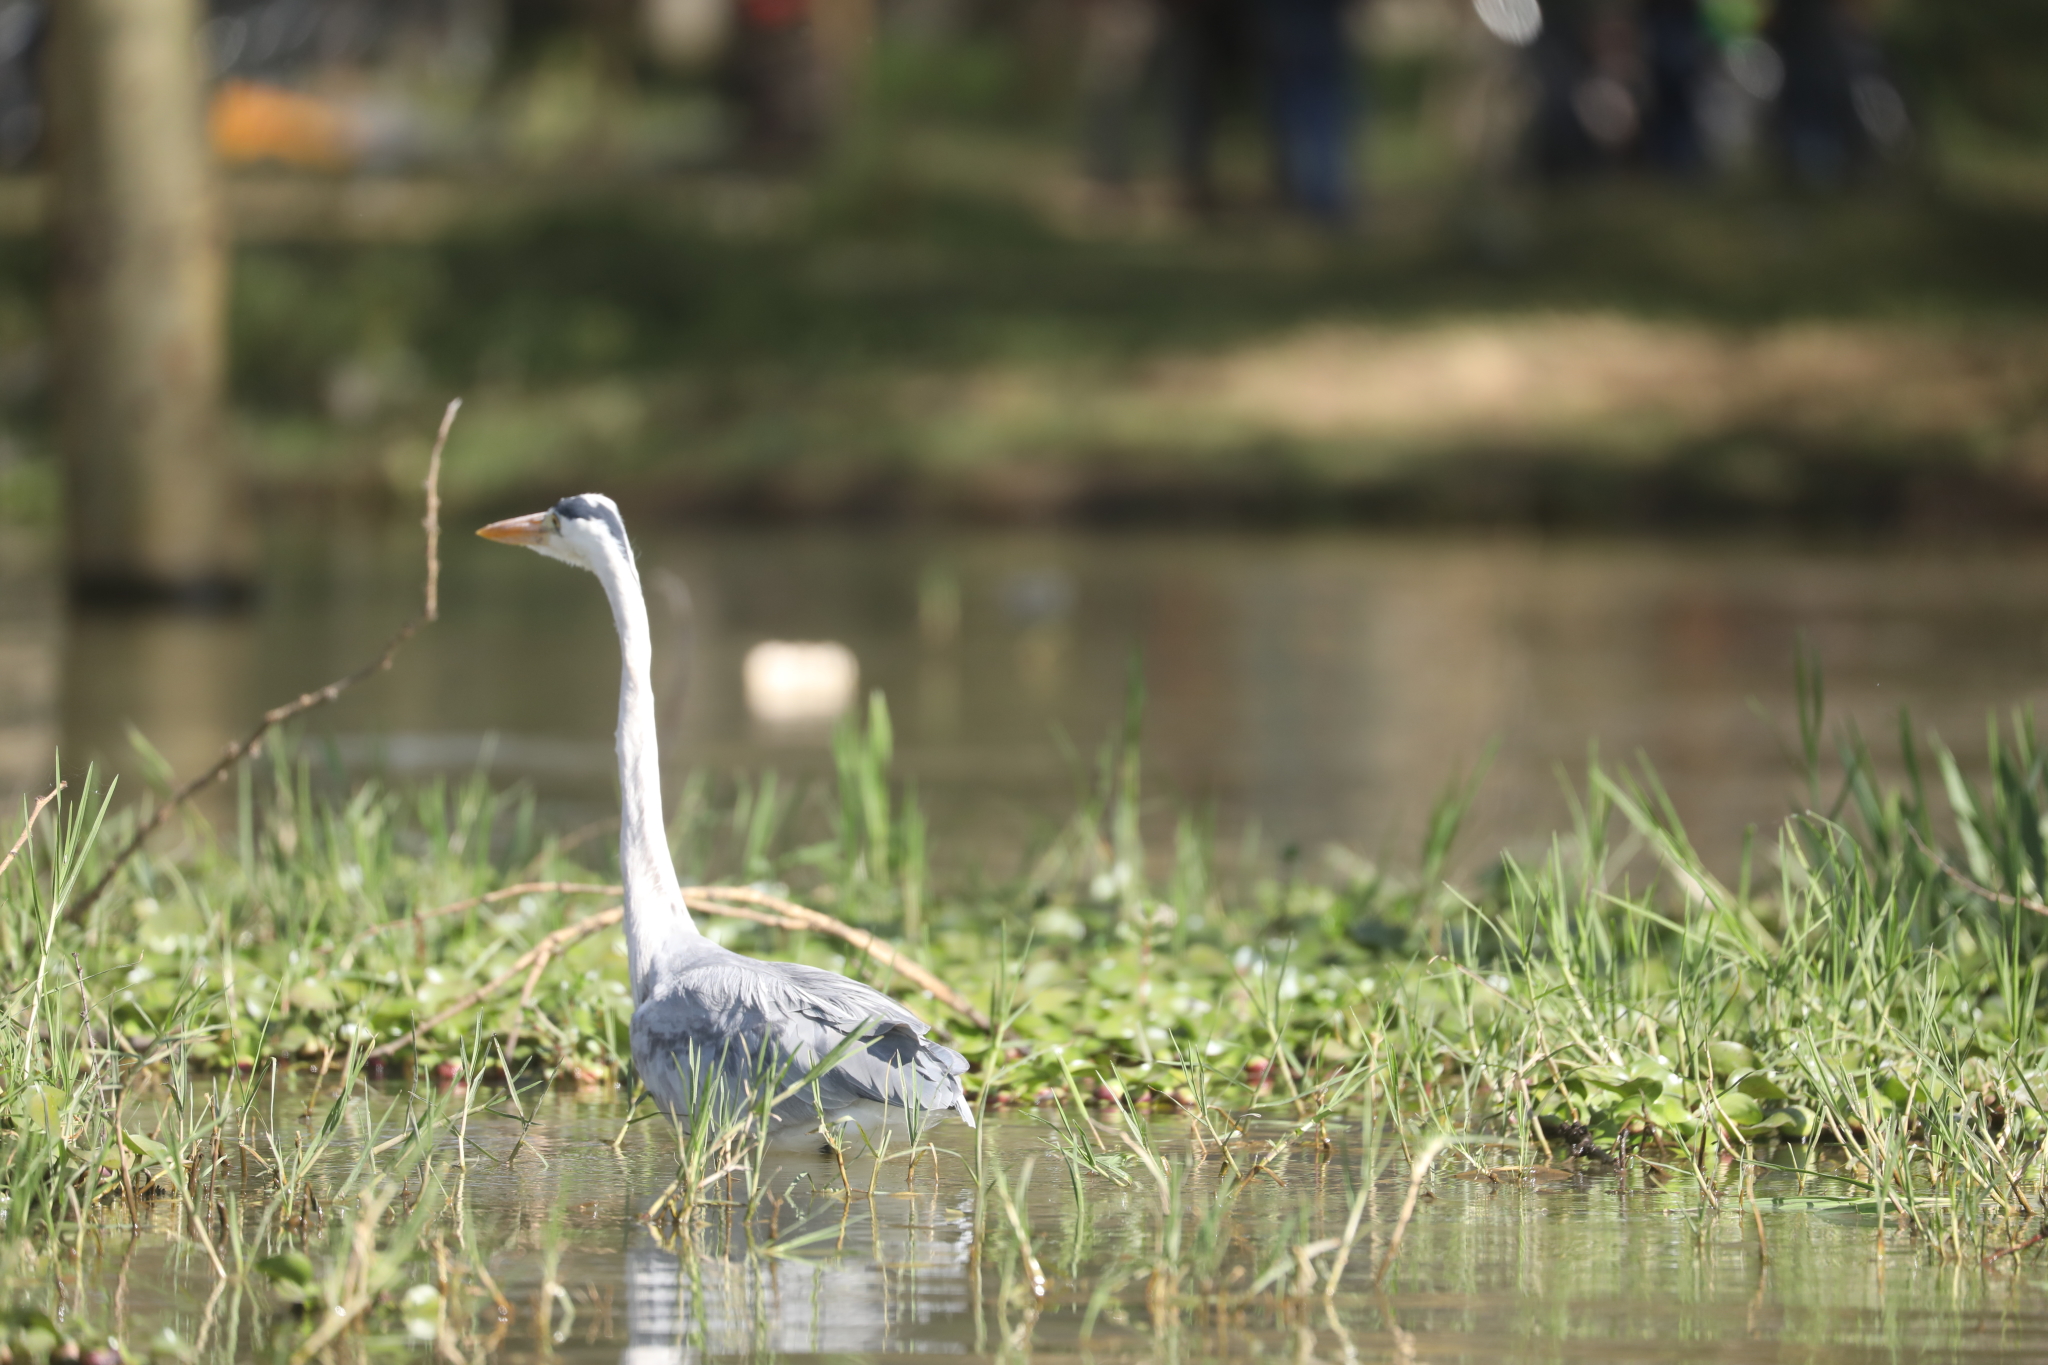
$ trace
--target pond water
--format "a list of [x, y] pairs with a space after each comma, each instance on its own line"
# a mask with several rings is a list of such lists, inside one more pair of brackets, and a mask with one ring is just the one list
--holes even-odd
[[[949, 1152], [915, 1166], [780, 1156], [763, 1178], [776, 1197], [757, 1221], [755, 1251], [718, 1230], [721, 1210], [686, 1243], [643, 1214], [675, 1173], [673, 1132], [661, 1119], [635, 1125], [615, 1151], [626, 1107], [615, 1095], [528, 1095], [527, 1128], [499, 1097], [467, 1126], [468, 1169], [456, 1169], [454, 1142], [439, 1143], [435, 1180], [450, 1199], [387, 1295], [420, 1281], [449, 1284], [437, 1356], [652, 1364], [709, 1358], [967, 1356], [979, 1359], [1393, 1361], [1992, 1361], [2037, 1359], [2048, 1325], [2048, 1288], [2033, 1264], [1942, 1265], [1878, 1227], [1826, 1208], [1840, 1183], [1764, 1168], [1750, 1207], [1732, 1167], [1710, 1176], [1719, 1211], [1693, 1178], [1639, 1158], [1630, 1167], [1476, 1145], [1444, 1152], [1424, 1176], [1397, 1255], [1381, 1276], [1410, 1189], [1410, 1165], [1390, 1136], [1363, 1203], [1356, 1245], [1332, 1293], [1324, 1281], [1365, 1167], [1357, 1126], [1336, 1125], [1327, 1148], [1295, 1147], [1233, 1192], [1214, 1148], [1198, 1151], [1186, 1121], [1146, 1119], [1152, 1147], [1180, 1187], [1178, 1241], [1153, 1182], [1133, 1159], [1122, 1177], [1070, 1174], [1033, 1113], [991, 1116], [985, 1135], [989, 1180], [980, 1199], [968, 1173], [974, 1135], [950, 1121], [936, 1137]], [[139, 1235], [110, 1227], [58, 1276], [67, 1314], [138, 1343], [169, 1326], [205, 1359], [264, 1358], [290, 1314], [257, 1274], [227, 1284], [173, 1218], [144, 1216]], [[345, 1257], [356, 1198], [330, 1184], [306, 1238], [320, 1259]], [[386, 1311], [343, 1356], [426, 1359]], [[344, 1170], [371, 1133], [370, 1114], [397, 1099], [387, 1091], [353, 1110], [331, 1170]], [[1759, 1155], [1771, 1165], [1827, 1164], [1825, 1155], [1785, 1149]], [[482, 1260], [504, 1307], [458, 1262]], [[243, 1207], [261, 1206], [260, 1179]]]
[[[2048, 681], [2048, 550], [2020, 545], [1891, 547], [1565, 540], [1482, 535], [664, 527], [636, 526], [654, 619], [666, 767], [826, 774], [828, 725], [751, 705], [743, 680], [746, 651], [765, 640], [838, 641], [854, 655], [861, 688], [882, 688], [894, 715], [899, 773], [914, 780], [933, 819], [938, 854], [1007, 874], [1025, 857], [1031, 831], [1069, 811], [1093, 750], [1116, 730], [1133, 661], [1142, 663], [1149, 792], [1212, 811], [1225, 832], [1256, 822], [1269, 851], [1292, 843], [1312, 859], [1333, 842], [1367, 856], [1410, 857], [1432, 794], [1498, 745], [1464, 852], [1538, 843], [1567, 817], [1558, 775], [1581, 771], [1591, 744], [1609, 761], [1651, 760], [1711, 859], [1733, 861], [1746, 823], [1773, 821], [1799, 797], [1790, 750], [1795, 649], [1803, 636], [1822, 660], [1833, 710], [1854, 717], [1888, 755], [1901, 705], [1965, 753], [1980, 752], [1986, 714], [2041, 696]], [[0, 787], [35, 785], [59, 744], [70, 769], [92, 759], [135, 774], [130, 727], [146, 735], [181, 773], [195, 771], [261, 710], [363, 662], [416, 606], [420, 578], [417, 528], [283, 519], [271, 526], [262, 601], [250, 614], [215, 619], [61, 612], [47, 543], [17, 532], [0, 539]], [[446, 539], [441, 622], [411, 645], [395, 667], [310, 723], [352, 772], [491, 772], [534, 782], [564, 823], [602, 817], [609, 809], [616, 652], [596, 584], [559, 564], [472, 539], [458, 526]]]

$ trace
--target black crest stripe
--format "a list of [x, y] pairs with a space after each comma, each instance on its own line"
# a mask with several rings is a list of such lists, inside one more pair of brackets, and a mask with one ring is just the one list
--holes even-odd
[[623, 522], [608, 500], [601, 500], [588, 495], [575, 495], [563, 499], [555, 505], [554, 511], [559, 516], [572, 519], [594, 520], [606, 525], [622, 544], [630, 544]]

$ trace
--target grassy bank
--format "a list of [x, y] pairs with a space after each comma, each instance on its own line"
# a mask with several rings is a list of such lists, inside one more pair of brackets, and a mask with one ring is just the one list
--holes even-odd
[[[1574, 819], [1541, 862], [1493, 861], [1456, 886], [1444, 880], [1469, 783], [1438, 798], [1415, 866], [1399, 872], [1334, 858], [1326, 876], [1233, 844], [1142, 791], [1132, 732], [1103, 747], [1079, 807], [1015, 880], [933, 883], [916, 802], [889, 779], [886, 710], [840, 732], [836, 782], [800, 791], [773, 779], [694, 779], [679, 793], [671, 837], [685, 881], [721, 881], [796, 898], [897, 944], [967, 999], [953, 1011], [833, 938], [707, 914], [707, 929], [740, 949], [847, 970], [899, 991], [970, 1055], [981, 1115], [1035, 1114], [1045, 1144], [1023, 1165], [961, 1131], [942, 1140], [972, 1184], [976, 1253], [999, 1271], [997, 1304], [1044, 1306], [1048, 1239], [1024, 1193], [1039, 1160], [1073, 1186], [1073, 1251], [1050, 1300], [1089, 1325], [1107, 1305], [1190, 1322], [1220, 1302], [1285, 1322], [1288, 1302], [1336, 1291], [1346, 1272], [1383, 1279], [1432, 1168], [1500, 1184], [1609, 1172], [1695, 1193], [1699, 1218], [1756, 1218], [1758, 1180], [1775, 1185], [1774, 1207], [1829, 1211], [1945, 1259], [1998, 1258], [2022, 1243], [2047, 1202], [2048, 1041], [2038, 983], [2048, 944], [2042, 824], [2048, 765], [2024, 716], [1994, 744], [1989, 784], [1973, 788], [1943, 751], [1903, 730], [1908, 785], [1884, 790], [1857, 735], [1826, 739], [1816, 683], [1801, 707], [1809, 807], [1757, 838], [1732, 886], [1699, 861], [1648, 774], [1587, 773]], [[51, 806], [0, 881], [0, 948], [10, 1026], [0, 1036], [6, 1283], [27, 1292], [112, 1275], [108, 1240], [148, 1238], [199, 1280], [276, 1307], [255, 1341], [209, 1348], [304, 1362], [350, 1331], [493, 1350], [509, 1313], [464, 1182], [473, 1163], [515, 1164], [539, 1117], [537, 1086], [630, 1096], [624, 959], [616, 933], [579, 933], [606, 901], [608, 829], [563, 834], [537, 827], [530, 798], [484, 784], [332, 786], [320, 755], [279, 746], [240, 776], [232, 822], [184, 824], [76, 916], [80, 890], [141, 808], [86, 789]], [[803, 1178], [839, 1213], [798, 1218], [744, 1115], [681, 1138], [644, 1113], [617, 1133], [666, 1184], [642, 1215], [659, 1238], [753, 1265], [824, 1237], [857, 1201], [920, 1176], [916, 1153], [848, 1154]], [[3, 1324], [18, 1361], [97, 1337], [24, 1310]], [[1091, 1199], [1137, 1220], [1107, 1264], [1092, 1250]], [[1293, 1170], [1315, 1174], [1282, 1218], [1248, 1195]], [[190, 1359], [194, 1343], [177, 1337], [125, 1345], [126, 1358]]]
[[[1906, 735], [1913, 784], [1881, 791], [1862, 741], [1844, 735], [1837, 770], [1823, 782], [1817, 699], [1806, 721], [1812, 807], [1758, 837], [1734, 886], [1697, 860], [1650, 778], [1588, 773], [1574, 824], [1539, 864], [1501, 858], [1463, 887], [1442, 881], [1467, 788], [1439, 800], [1417, 866], [1400, 873], [1340, 859], [1327, 877], [1217, 844], [1198, 821], [1141, 800], [1134, 747], [1106, 747], [1088, 800], [1016, 881], [934, 886], [926, 873], [922, 815], [887, 778], [886, 712], [841, 735], [837, 789], [695, 779], [680, 794], [672, 834], [684, 880], [765, 886], [895, 942], [996, 1021], [997, 1037], [830, 938], [711, 917], [706, 928], [736, 948], [865, 974], [922, 1005], [981, 1066], [975, 1080], [991, 1104], [1124, 1098], [1230, 1112], [1263, 1103], [1311, 1115], [1363, 1086], [1421, 1127], [1514, 1134], [1583, 1157], [1618, 1157], [1640, 1142], [1697, 1162], [1752, 1141], [1826, 1138], [1887, 1192], [1927, 1181], [2000, 1206], [2036, 1186], [2046, 1051], [2037, 978], [2048, 939], [2040, 822], [2048, 779], [2028, 721], [1994, 746], [1990, 789], [1975, 792], [1946, 756]], [[264, 772], [244, 772], [232, 828], [197, 825], [135, 861], [80, 919], [64, 910], [133, 812], [92, 795], [54, 807], [4, 884], [0, 950], [13, 988], [9, 1104], [17, 1132], [110, 1122], [88, 1077], [168, 1064], [260, 1073], [274, 1061], [324, 1074], [348, 1064], [447, 1078], [484, 1069], [562, 1083], [627, 1084], [625, 961], [616, 933], [563, 934], [606, 903], [608, 831], [565, 838], [536, 827], [529, 799], [484, 785], [328, 789], [318, 755], [275, 752]], [[476, 1008], [448, 1011], [498, 980]]]
[[[805, 181], [695, 175], [606, 186], [546, 182], [516, 194], [457, 181], [335, 182], [248, 178], [231, 310], [239, 448], [255, 483], [271, 497], [388, 499], [408, 475], [419, 433], [450, 392], [469, 398], [464, 458], [448, 493], [466, 507], [516, 505], [538, 493], [598, 485], [674, 511], [771, 515], [1472, 520], [1605, 526], [1770, 520], [1897, 525], [2037, 517], [2048, 497], [2048, 425], [2039, 396], [2048, 358], [2037, 160], [1996, 181], [1935, 169], [1832, 197], [1627, 181], [1551, 189], [1433, 183], [1389, 189], [1356, 234], [1326, 238], [1260, 215], [1210, 225], [1080, 210], [1061, 143], [968, 125], [898, 131]], [[48, 515], [55, 480], [44, 461], [44, 250], [18, 239], [0, 249], [0, 402], [22, 458], [0, 457], [0, 504]], [[437, 206], [427, 227], [349, 238], [356, 201]], [[296, 203], [297, 227], [265, 219]]]
[[1034, 204], [964, 182], [904, 152], [901, 163], [819, 190], [764, 226], [718, 232], [694, 205], [639, 198], [469, 230], [428, 245], [270, 245], [245, 250], [239, 278], [237, 369], [248, 457], [260, 480], [278, 492], [386, 489], [422, 398], [454, 390], [471, 396], [470, 453], [450, 495], [483, 504], [598, 483], [680, 511], [771, 514], [1484, 520], [1615, 525], [1773, 519], [1901, 524], [1986, 515], [2029, 518], [2043, 503], [2048, 446], [2038, 396], [2048, 345], [2039, 324], [2048, 283], [2025, 266], [2036, 210], [1905, 190], [1806, 203], [1638, 185], [1567, 191], [1545, 199], [1428, 197], [1389, 204], [1361, 237], [1319, 240], [1278, 224], [1134, 234], [1075, 231]]

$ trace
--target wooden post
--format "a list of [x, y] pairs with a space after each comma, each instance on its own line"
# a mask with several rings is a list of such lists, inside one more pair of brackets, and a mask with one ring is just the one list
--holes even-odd
[[222, 441], [225, 255], [204, 126], [204, 76], [198, 44], [199, 0], [58, 0], [53, 6], [48, 75], [53, 153], [57, 427], [64, 468], [72, 589], [84, 598], [219, 604], [247, 593], [254, 544], [241, 490]]

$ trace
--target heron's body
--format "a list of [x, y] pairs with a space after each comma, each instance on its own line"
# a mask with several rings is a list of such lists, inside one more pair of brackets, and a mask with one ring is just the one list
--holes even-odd
[[856, 1129], [871, 1143], [912, 1131], [950, 1110], [973, 1122], [959, 1080], [968, 1065], [959, 1053], [928, 1040], [928, 1026], [910, 1011], [864, 984], [822, 969], [749, 958], [704, 939], [687, 911], [667, 848], [662, 810], [647, 615], [629, 544], [615, 507], [599, 494], [565, 499], [548, 513], [493, 524], [483, 534], [529, 547], [596, 573], [610, 600], [621, 645], [621, 684], [617, 741], [621, 795], [620, 863], [625, 889], [624, 921], [634, 1004], [630, 1033], [636, 1070], [651, 1095], [674, 1115], [692, 1120], [709, 1106], [735, 1117], [759, 1099], [774, 1101], [770, 1127], [782, 1143], [808, 1143], [821, 1128]]
[[635, 1067], [650, 1093], [674, 1114], [689, 1114], [708, 1101], [732, 1112], [745, 1106], [765, 1083], [785, 1093], [857, 1032], [857, 1039], [831, 1067], [775, 1105], [774, 1124], [797, 1142], [820, 1126], [855, 1126], [873, 1140], [884, 1127], [899, 1135], [923, 1127], [928, 1117], [950, 1108], [967, 1115], [957, 1077], [966, 1066], [959, 1054], [928, 1041], [924, 1022], [877, 991], [823, 969], [748, 958], [700, 937], [661, 973], [656, 992], [637, 1004], [631, 1027]]

